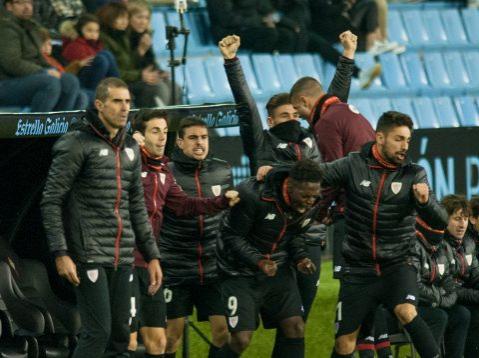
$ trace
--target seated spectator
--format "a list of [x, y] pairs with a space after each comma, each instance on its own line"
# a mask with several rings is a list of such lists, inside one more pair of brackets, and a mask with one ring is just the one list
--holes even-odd
[[130, 37], [132, 50], [139, 56], [139, 66], [143, 69], [151, 69], [157, 72], [160, 80], [157, 85], [161, 92], [160, 97], [165, 105], [181, 104], [181, 88], [176, 85], [175, 99], [174, 104], [172, 100], [172, 85], [170, 80], [169, 72], [162, 70], [157, 63], [155, 54], [152, 45], [152, 38], [150, 29], [151, 15], [151, 8], [145, 0], [134, 0], [128, 2]]
[[470, 200], [471, 216], [470, 214], [469, 220], [468, 233], [474, 240], [476, 244], [476, 255], [479, 259], [478, 251], [479, 239], [479, 196], [473, 196]]
[[162, 89], [159, 84], [161, 80], [159, 71], [151, 67], [142, 68], [140, 59], [136, 52], [132, 48], [128, 29], [129, 17], [127, 6], [122, 3], [109, 3], [102, 7], [98, 12], [102, 31], [100, 37], [104, 43], [106, 48], [110, 50], [114, 55], [117, 61], [121, 78], [128, 84], [136, 107], [143, 108], [149, 108], [163, 106], [165, 103], [161, 96], [163, 95]]
[[274, 9], [269, 0], [209, 0], [207, 3], [208, 10], [211, 21], [212, 33], [217, 42], [226, 36], [234, 34], [239, 36], [242, 40], [242, 47], [257, 52], [272, 52], [277, 50], [282, 53], [301, 52], [305, 52], [304, 41], [298, 41], [298, 35], [301, 31], [301, 28], [287, 21], [287, 18], [282, 18]]
[[95, 15], [89, 14], [85, 14], [75, 23], [70, 21], [62, 24], [63, 46], [62, 57], [71, 64], [79, 63], [81, 66], [77, 72], [82, 87], [93, 93], [101, 80], [107, 77], [119, 77], [119, 72], [117, 63], [115, 58], [111, 52], [103, 49], [103, 43], [99, 40], [100, 28], [99, 19]]
[[47, 62], [41, 53], [39, 33], [40, 26], [32, 20], [33, 12], [33, 5], [31, 0], [5, 0], [5, 7], [6, 11], [0, 20], [0, 38], [7, 39], [0, 47], [0, 105], [11, 106], [29, 106], [33, 112], [61, 111], [66, 110], [83, 109], [86, 104], [82, 103], [82, 98], [79, 81], [75, 76], [69, 73], [61, 73]]

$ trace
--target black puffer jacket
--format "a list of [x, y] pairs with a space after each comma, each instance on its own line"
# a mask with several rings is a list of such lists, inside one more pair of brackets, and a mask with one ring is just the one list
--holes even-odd
[[388, 169], [379, 164], [373, 156], [372, 151], [373, 143], [369, 143], [363, 146], [361, 152], [352, 152], [345, 157], [330, 163], [321, 164], [324, 171], [323, 186], [341, 187], [345, 189], [346, 197], [345, 219], [346, 223], [346, 237], [344, 241], [342, 250], [346, 263], [346, 270], [368, 273], [380, 274], [382, 267], [404, 262], [410, 257], [416, 236], [415, 229], [415, 219], [417, 214], [436, 227], [445, 226], [447, 215], [443, 208], [439, 206], [433, 193], [429, 192], [429, 200], [427, 204], [421, 205], [416, 201], [412, 189], [413, 184], [420, 183], [427, 183], [426, 171], [420, 166], [411, 162], [407, 162], [395, 169]]
[[462, 240], [455, 240], [446, 230], [445, 239], [452, 248], [454, 256], [455, 265], [454, 270], [454, 276], [459, 303], [470, 304], [479, 304], [479, 263], [476, 254], [476, 245], [473, 238], [470, 235], [466, 234]]
[[[215, 280], [217, 276], [217, 269], [215, 249], [216, 243], [216, 238], [222, 213], [214, 215], [180, 218], [175, 215], [165, 206], [163, 224], [160, 235], [160, 243], [163, 271], [165, 275], [165, 283], [170, 286], [191, 283], [205, 284]], [[169, 166], [177, 182], [189, 196], [212, 197], [221, 195], [232, 186], [232, 174], [230, 164], [216, 158], [209, 157], [203, 161], [198, 161], [187, 156], [177, 149], [173, 155]]]
[[435, 242], [438, 232], [441, 237], [440, 231], [430, 228], [426, 223], [419, 221], [416, 226], [418, 233], [415, 247], [414, 264], [418, 272], [419, 304], [424, 306], [448, 308], [454, 305], [457, 300], [457, 295], [453, 276], [455, 269], [454, 255], [450, 246], [442, 240]]
[[217, 253], [219, 269], [226, 276], [248, 276], [263, 275], [258, 266], [259, 261], [266, 258], [273, 260], [281, 267], [308, 257], [304, 239], [301, 235], [306, 232], [318, 213], [318, 205], [303, 214], [296, 213], [289, 208], [282, 198], [282, 185], [288, 174], [288, 169], [275, 169], [267, 177], [264, 183], [258, 182], [253, 178], [243, 181], [238, 187], [241, 199], [240, 203], [233, 207], [223, 219], [217, 246]]
[[147, 261], [153, 258], [159, 258], [159, 252], [151, 230], [146, 210], [141, 179], [141, 159], [136, 141], [122, 131], [112, 140], [96, 113], [88, 112], [86, 117], [76, 129], [63, 135], [53, 146], [53, 160], [48, 176], [41, 205], [43, 220], [50, 250], [58, 255], [67, 253], [77, 261], [85, 263], [95, 263], [107, 266], [128, 265], [133, 264], [133, 250], [136, 245]]

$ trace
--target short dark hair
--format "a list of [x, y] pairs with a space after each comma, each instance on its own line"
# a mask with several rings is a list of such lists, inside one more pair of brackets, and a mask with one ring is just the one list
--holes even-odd
[[300, 182], [321, 182], [323, 177], [322, 170], [317, 162], [310, 159], [302, 159], [304, 160], [297, 161], [289, 171], [289, 177], [294, 180]]
[[275, 95], [270, 98], [266, 105], [266, 107], [268, 115], [272, 115], [273, 111], [277, 108], [283, 105], [286, 105], [291, 103], [289, 99], [290, 98], [289, 93], [280, 93]]
[[471, 216], [475, 218], [477, 218], [479, 215], [479, 196], [473, 196], [470, 200], [469, 202], [471, 210]]
[[108, 98], [109, 94], [109, 89], [112, 88], [124, 88], [128, 89], [128, 85], [122, 80], [118, 78], [114, 77], [110, 77], [103, 79], [98, 85], [96, 89], [95, 98], [97, 100], [99, 100], [103, 102]]
[[88, 13], [86, 13], [81, 15], [75, 25], [75, 29], [80, 37], [81, 35], [82, 37], [82, 29], [86, 24], [91, 23], [95, 23], [100, 24], [100, 20], [99, 19], [96, 15]]
[[179, 138], [184, 138], [185, 129], [190, 127], [197, 126], [203, 127], [207, 128], [207, 124], [200, 118], [196, 116], [189, 116], [184, 118], [180, 121], [180, 122], [178, 130], [178, 134]]
[[457, 210], [462, 210], [464, 216], [470, 216], [471, 212], [469, 203], [464, 195], [451, 194], [446, 196], [441, 200], [441, 204], [445, 209], [449, 217], [453, 215]]
[[404, 126], [408, 127], [412, 132], [413, 128], [413, 123], [411, 118], [406, 114], [400, 112], [394, 111], [387, 111], [382, 114], [379, 119], [376, 128], [376, 132], [381, 132], [385, 133], [389, 132], [393, 128]]
[[128, 17], [128, 10], [126, 4], [122, 3], [108, 3], [103, 6], [97, 11], [97, 15], [100, 21], [101, 26], [105, 29], [108, 28], [113, 28], [114, 23], [116, 19], [122, 16]]
[[305, 95], [312, 96], [317, 94], [323, 91], [321, 84], [319, 81], [312, 77], [303, 77], [298, 80], [295, 83], [292, 87], [290, 91], [290, 97], [289, 99], [291, 103], [294, 99], [294, 98], [300, 95]]
[[165, 110], [157, 109], [141, 109], [136, 115], [133, 120], [132, 125], [133, 130], [138, 131], [144, 134], [148, 122], [155, 118], [164, 118], [168, 126], [167, 112]]

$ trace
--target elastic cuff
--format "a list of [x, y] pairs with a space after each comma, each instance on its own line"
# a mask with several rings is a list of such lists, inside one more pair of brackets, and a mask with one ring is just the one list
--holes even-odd
[[53, 254], [55, 258], [58, 257], [65, 256], [69, 256], [68, 251], [66, 250], [56, 250], [58, 251], [54, 251]]
[[351, 59], [346, 57], [342, 55], [340, 57], [340, 61], [343, 62], [351, 64], [354, 64], [355, 63], [354, 59]]
[[240, 60], [239, 59], [236, 55], [234, 58], [230, 59], [224, 59], [225, 64], [233, 63]]

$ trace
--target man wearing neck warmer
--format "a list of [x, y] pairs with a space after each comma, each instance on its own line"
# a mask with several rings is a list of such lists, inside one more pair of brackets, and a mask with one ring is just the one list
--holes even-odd
[[365, 144], [359, 152], [352, 152], [345, 157], [330, 163], [321, 164], [324, 171], [324, 186], [345, 188], [345, 211], [346, 235], [342, 248], [345, 264], [340, 286], [336, 317], [336, 343], [331, 357], [352, 357], [355, 347], [358, 333], [364, 318], [381, 304], [395, 315], [410, 335], [421, 357], [430, 358], [439, 357], [439, 349], [428, 327], [417, 313], [418, 289], [416, 279], [416, 270], [412, 264], [411, 249], [415, 239], [415, 220], [417, 213], [428, 222], [444, 226], [447, 219], [446, 211], [440, 207], [428, 185], [426, 173], [422, 167], [409, 161], [407, 155], [413, 125], [410, 117], [402, 113], [390, 111], [383, 114], [379, 119], [376, 131], [375, 141]]
[[476, 243], [470, 232], [467, 229], [471, 212], [469, 204], [465, 197], [460, 195], [447, 195], [440, 201], [447, 212], [448, 216], [448, 225], [444, 237], [446, 242], [450, 245], [454, 257], [455, 265], [453, 274], [456, 285], [457, 299], [458, 303], [465, 306], [470, 311], [470, 323], [465, 345], [464, 354], [465, 358], [479, 357], [479, 343], [477, 338], [479, 334], [479, 263], [476, 256], [477, 252]]
[[[233, 205], [237, 196], [237, 192], [229, 191], [221, 195], [213, 197], [189, 197], [176, 182], [176, 180], [168, 166], [168, 159], [164, 154], [168, 132], [167, 113], [162, 110], [140, 110], [136, 116], [133, 125], [137, 132], [134, 134], [135, 138], [141, 133], [140, 141], [144, 144], [140, 147], [142, 162], [142, 170], [141, 175], [144, 188], [145, 202], [153, 232], [158, 245], [160, 241], [164, 207], [178, 217], [191, 217], [199, 215], [214, 214], [228, 207], [228, 200]], [[130, 351], [135, 351], [137, 344], [137, 332], [140, 331], [146, 351], [146, 357], [163, 357], [166, 346], [166, 304], [162, 287], [154, 296], [148, 294], [146, 262], [139, 251], [135, 249], [135, 299], [137, 308], [137, 315], [131, 330], [132, 334], [129, 347]]]

